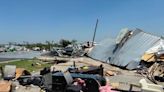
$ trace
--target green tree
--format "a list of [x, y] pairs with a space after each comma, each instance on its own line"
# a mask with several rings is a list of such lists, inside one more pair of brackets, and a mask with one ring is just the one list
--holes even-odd
[[73, 39], [71, 42], [71, 44], [76, 44], [77, 42], [77, 40]]
[[65, 47], [69, 45], [70, 43], [71, 45], [71, 41], [63, 39], [62, 38], [59, 42], [59, 43], [61, 47]]

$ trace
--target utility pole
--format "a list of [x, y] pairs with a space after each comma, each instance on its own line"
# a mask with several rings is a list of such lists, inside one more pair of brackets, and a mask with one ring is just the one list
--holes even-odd
[[95, 28], [93, 37], [92, 44], [93, 47], [95, 39], [97, 29], [98, 23], [98, 19], [97, 19]]

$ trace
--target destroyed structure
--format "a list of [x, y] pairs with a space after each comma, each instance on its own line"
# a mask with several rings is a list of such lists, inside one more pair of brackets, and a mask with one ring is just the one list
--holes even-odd
[[93, 49], [89, 54], [89, 56], [93, 58], [107, 63], [121, 67], [128, 69], [137, 69], [139, 65], [141, 60], [147, 61], [151, 61], [149, 60], [156, 61], [152, 59], [154, 58], [156, 53], [161, 52], [160, 55], [162, 55], [159, 57], [162, 57], [164, 53], [162, 53], [163, 50], [164, 52], [164, 39], [162, 39], [162, 38], [145, 32], [139, 29], [133, 30], [123, 29], [117, 37], [116, 39], [107, 39], [99, 43], [99, 45], [95, 46]]
[[123, 92], [121, 91], [130, 92], [136, 92], [140, 91], [145, 92], [163, 92], [164, 90], [164, 46], [164, 39], [160, 37], [147, 33], [139, 29], [133, 30], [123, 29], [115, 39], [108, 38], [102, 41], [96, 45], [89, 45], [89, 41], [87, 45], [70, 45], [63, 49], [56, 49], [37, 58], [38, 59], [43, 61], [43, 62], [47, 61], [53, 65], [50, 67], [46, 67], [40, 71], [37, 75], [32, 74], [26, 70], [21, 68], [17, 68], [16, 66], [12, 65], [7, 65], [3, 68], [1, 68], [3, 80], [0, 81], [0, 92]]

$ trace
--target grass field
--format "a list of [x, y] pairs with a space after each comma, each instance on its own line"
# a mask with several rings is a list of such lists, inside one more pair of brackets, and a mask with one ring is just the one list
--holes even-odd
[[40, 61], [36, 60], [19, 60], [17, 61], [10, 62], [4, 63], [0, 63], [0, 67], [4, 67], [6, 65], [16, 65], [17, 68], [23, 68], [29, 71], [30, 72], [37, 71], [45, 67], [49, 67], [53, 64], [44, 63]]

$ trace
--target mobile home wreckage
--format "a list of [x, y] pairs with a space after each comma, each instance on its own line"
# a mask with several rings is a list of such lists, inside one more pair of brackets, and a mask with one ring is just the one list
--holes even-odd
[[[138, 29], [133, 30], [123, 29], [118, 35], [115, 39], [108, 38], [95, 45], [90, 45], [88, 41], [86, 46], [76, 45], [68, 46], [63, 49], [57, 49], [49, 53], [47, 53], [42, 56], [37, 57], [37, 59], [45, 63], [49, 63], [54, 64], [50, 67], [46, 67], [36, 74], [31, 73], [22, 68], [18, 68], [14, 65], [6, 65], [0, 68], [2, 75], [3, 80], [0, 83], [0, 91], [11, 92], [72, 92], [123, 92], [121, 91], [130, 92], [136, 92], [140, 91], [145, 92], [163, 92], [164, 88], [163, 86], [164, 80], [164, 38], [150, 34]], [[135, 71], [129, 71], [133, 69]], [[87, 56], [92, 58], [85, 57]]]
[[164, 39], [162, 39], [162, 38], [145, 32], [139, 29], [132, 30], [124, 29], [123, 29], [116, 38], [117, 39], [106, 39], [100, 42], [99, 45], [95, 46], [91, 52], [89, 54], [90, 57], [107, 63], [121, 67], [128, 69], [134, 69], [138, 68], [139, 65], [141, 60], [148, 61], [154, 61], [155, 57], [158, 56], [163, 57], [164, 45]]

